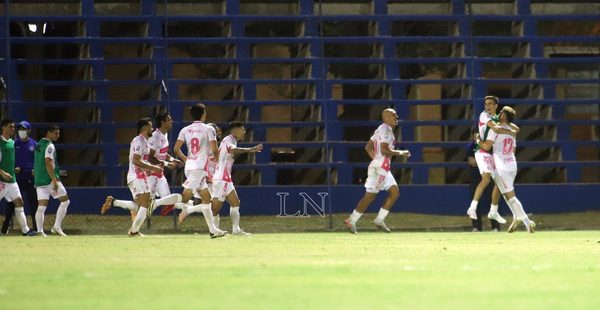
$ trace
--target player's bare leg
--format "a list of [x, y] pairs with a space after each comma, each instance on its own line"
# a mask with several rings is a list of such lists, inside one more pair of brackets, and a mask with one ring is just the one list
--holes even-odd
[[384, 222], [385, 217], [389, 214], [389, 212], [399, 197], [400, 193], [399, 194], [399, 189], [397, 186], [393, 186], [388, 189], [388, 195], [385, 200], [383, 206], [380, 210], [376, 218], [373, 223], [376, 227], [385, 232], [391, 232]]
[[475, 190], [471, 204], [467, 211], [467, 215], [472, 219], [477, 220], [477, 216], [476, 211], [478, 203], [483, 193], [492, 180], [492, 178], [490, 173], [485, 173], [481, 175], [482, 178]]

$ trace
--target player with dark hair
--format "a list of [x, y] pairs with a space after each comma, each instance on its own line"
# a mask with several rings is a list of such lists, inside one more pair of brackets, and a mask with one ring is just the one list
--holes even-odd
[[36, 212], [37, 233], [45, 237], [44, 229], [44, 219], [50, 196], [60, 201], [56, 216], [55, 222], [51, 230], [52, 233], [61, 236], [67, 236], [62, 229], [62, 222], [67, 212], [67, 209], [70, 203], [66, 190], [61, 181], [56, 151], [54, 144], [60, 137], [60, 130], [57, 125], [53, 124], [47, 127], [45, 131], [45, 137], [40, 140], [35, 148], [34, 159], [34, 176], [35, 184], [38, 200], [38, 208]]
[[221, 141], [219, 148], [219, 158], [213, 178], [212, 209], [215, 221], [215, 226], [219, 229], [220, 219], [219, 212], [226, 200], [230, 205], [230, 215], [232, 223], [232, 235], [251, 235], [242, 230], [239, 224], [240, 220], [240, 201], [231, 178], [232, 167], [234, 162], [234, 156], [246, 153], [254, 153], [262, 151], [263, 145], [259, 144], [250, 148], [245, 148], [237, 147], [237, 141], [245, 139], [246, 129], [243, 123], [238, 121], [234, 121], [229, 124], [230, 130], [230, 134]]
[[2, 132], [0, 138], [0, 200], [3, 198], [14, 204], [14, 208], [15, 216], [24, 236], [30, 236], [35, 235], [35, 232], [30, 232], [28, 227], [24, 209], [23, 199], [22, 199], [18, 184], [16, 183], [15, 160], [15, 145], [12, 137], [15, 131], [15, 122], [9, 119], [4, 119], [1, 123]]
[[119, 207], [132, 211], [135, 216], [131, 227], [128, 233], [130, 237], [143, 236], [140, 232], [141, 227], [146, 218], [148, 210], [150, 207], [150, 189], [147, 180], [147, 173], [157, 173], [163, 170], [162, 166], [152, 164], [147, 161], [149, 154], [148, 138], [152, 135], [153, 127], [150, 118], [141, 118], [137, 123], [137, 129], [138, 135], [132, 139], [130, 146], [129, 157], [129, 167], [127, 177], [127, 182], [134, 201], [114, 200], [111, 199], [111, 203], [104, 203], [100, 213], [105, 214], [113, 205]]
[[[185, 170], [186, 180], [183, 184], [184, 190], [182, 194], [182, 202], [178, 204], [183, 209], [179, 216], [180, 223], [186, 218], [188, 214], [196, 212], [202, 212], [210, 232], [210, 237], [215, 238], [224, 236], [227, 233], [219, 229], [214, 224], [214, 218], [211, 209], [211, 197], [206, 180], [209, 159], [212, 153], [217, 159], [219, 155], [219, 150], [217, 146], [216, 135], [215, 129], [205, 124], [206, 116], [206, 108], [204, 104], [199, 103], [194, 105], [190, 108], [190, 113], [194, 121], [193, 123], [183, 128], [180, 132], [174, 147], [174, 152], [185, 164]], [[188, 207], [187, 202], [193, 197], [196, 192], [201, 196], [202, 203]], [[185, 143], [187, 150], [187, 155], [183, 154], [181, 148]]]
[[[157, 116], [157, 124], [158, 128], [153, 132], [151, 137], [148, 139], [149, 155], [143, 159], [154, 165], [174, 169], [179, 166], [183, 166], [182, 162], [171, 157], [168, 153], [169, 146], [167, 134], [172, 127], [173, 122], [169, 113], [162, 113]], [[161, 168], [160, 172], [148, 172], [147, 182], [150, 190], [150, 207], [148, 210], [149, 217], [152, 213], [153, 209], [161, 206], [172, 205], [181, 201], [181, 194], [171, 194], [169, 186], [163, 171]], [[134, 202], [121, 200], [115, 201], [112, 196], [108, 196], [105, 201], [101, 209], [101, 214], [105, 214], [113, 205], [130, 210], [134, 214], [138, 211]], [[161, 199], [154, 200], [157, 195]]]
[[[525, 212], [521, 203], [515, 194], [514, 187], [514, 182], [517, 172], [517, 164], [515, 155], [516, 145], [516, 139], [513, 135], [505, 134], [497, 134], [494, 132], [488, 135], [485, 141], [478, 140], [478, 145], [483, 149], [487, 151], [493, 150], [494, 167], [493, 178], [497, 187], [504, 197], [513, 214], [513, 221], [509, 227], [507, 232], [512, 232], [516, 230], [520, 222], [523, 222], [528, 232], [534, 233], [536, 224], [530, 220]], [[499, 124], [502, 128], [509, 129], [511, 123], [516, 116], [516, 112], [513, 108], [506, 106], [501, 111], [499, 117]], [[494, 197], [491, 199], [498, 203], [500, 197]]]

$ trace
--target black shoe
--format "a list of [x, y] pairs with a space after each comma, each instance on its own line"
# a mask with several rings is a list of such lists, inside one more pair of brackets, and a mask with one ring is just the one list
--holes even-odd
[[2, 227], [1, 232], [2, 235], [8, 235], [9, 229], [8, 227]]
[[32, 230], [30, 230], [26, 233], [21, 234], [24, 236], [33, 237], [31, 236], [36, 236], [37, 234], [37, 232]]

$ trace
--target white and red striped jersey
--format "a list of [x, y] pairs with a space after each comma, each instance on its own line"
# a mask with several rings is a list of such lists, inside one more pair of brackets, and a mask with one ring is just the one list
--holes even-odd
[[[493, 144], [493, 153], [494, 163], [496, 170], [505, 171], [517, 171], [517, 164], [515, 155], [516, 143], [516, 139], [514, 136], [506, 134], [497, 134], [492, 131], [488, 134], [488, 140], [494, 141]], [[502, 124], [501, 127], [509, 130], [512, 128], [507, 124]]]
[[[148, 140], [148, 145], [150, 150], [154, 152], [154, 156], [157, 160], [161, 161], [165, 161], [167, 158], [169, 147], [169, 143], [167, 133], [163, 134], [160, 130], [156, 129]], [[150, 174], [159, 177], [163, 177], [163, 171], [159, 172], [154, 172]]]
[[232, 182], [231, 176], [232, 168], [234, 161], [234, 155], [229, 151], [232, 149], [237, 147], [237, 140], [231, 135], [229, 135], [221, 141], [219, 148], [219, 158], [216, 171], [213, 177], [213, 181], [219, 181]]
[[199, 121], [196, 121], [180, 130], [177, 140], [185, 142], [187, 149], [187, 160], [185, 166], [185, 170], [208, 170], [208, 160], [211, 152], [210, 147], [210, 141], [216, 141], [216, 134], [214, 128]]
[[381, 153], [382, 144], [387, 142], [389, 150], [394, 150], [395, 146], [395, 137], [392, 128], [387, 124], [384, 123], [379, 126], [370, 139], [374, 144], [374, 151], [375, 155], [369, 166], [371, 168], [382, 168], [386, 171], [389, 171], [391, 167], [391, 157], [385, 156]]
[[146, 179], [146, 171], [138, 167], [133, 164], [133, 159], [134, 155], [140, 155], [142, 160], [147, 160], [149, 155], [148, 139], [141, 135], [137, 135], [132, 141], [130, 145], [129, 158], [129, 167], [127, 177], [127, 184], [137, 179]]

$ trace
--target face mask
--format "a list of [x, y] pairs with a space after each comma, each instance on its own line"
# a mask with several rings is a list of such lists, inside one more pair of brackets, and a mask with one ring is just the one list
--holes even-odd
[[24, 139], [26, 139], [28, 136], [28, 132], [26, 131], [21, 130], [17, 132], [19, 133], [18, 134], [19, 138]]

